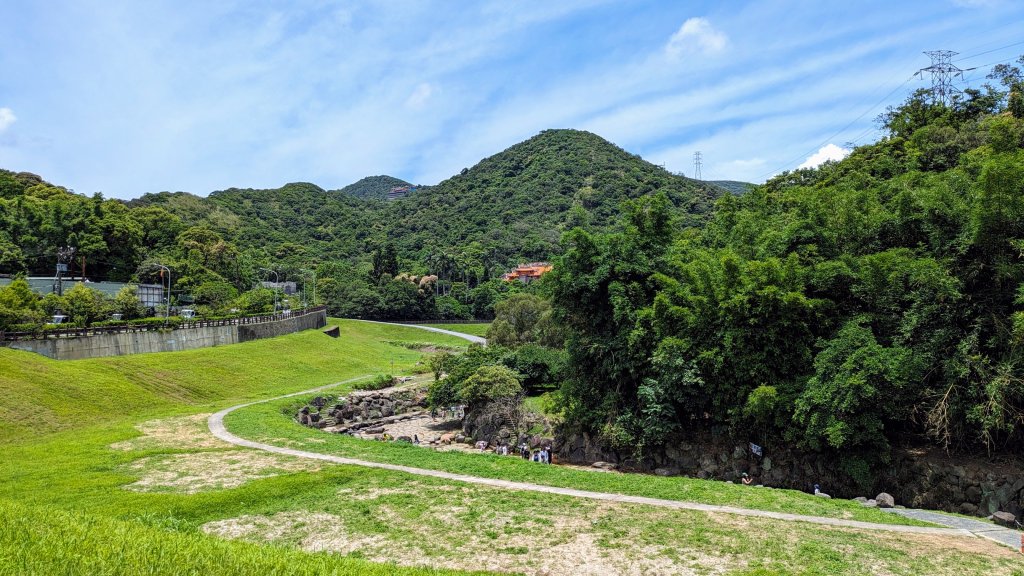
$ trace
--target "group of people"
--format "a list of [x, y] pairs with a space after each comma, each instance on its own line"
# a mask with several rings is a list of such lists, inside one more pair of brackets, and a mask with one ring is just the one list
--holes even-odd
[[[521, 458], [525, 460], [548, 464], [553, 463], [553, 455], [551, 446], [547, 445], [539, 449], [531, 450], [527, 444], [525, 443], [519, 445], [518, 452]], [[498, 455], [506, 456], [514, 451], [509, 445], [503, 443], [494, 447], [494, 453]], [[486, 450], [487, 446], [487, 441], [481, 441], [476, 443], [476, 447], [482, 451]]]
[[452, 406], [439, 408], [435, 407], [431, 408], [430, 414], [432, 421], [435, 421], [439, 415], [442, 419], [462, 419], [465, 415], [465, 405], [450, 405]]
[[536, 450], [532, 450], [524, 443], [520, 445], [520, 455], [523, 459], [541, 463], [550, 464], [552, 463], [552, 451], [550, 446], [545, 446]]

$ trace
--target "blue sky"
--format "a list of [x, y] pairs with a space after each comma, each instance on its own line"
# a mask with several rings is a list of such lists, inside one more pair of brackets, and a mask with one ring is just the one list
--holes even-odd
[[416, 183], [433, 184], [548, 127], [587, 129], [646, 159], [692, 177], [694, 151], [703, 152], [703, 178], [760, 181], [777, 172], [799, 166], [823, 147], [868, 142], [880, 136], [872, 121], [884, 108], [930, 82], [910, 77], [929, 62], [922, 50], [955, 49], [960, 68], [985, 67], [964, 74], [968, 85], [979, 85], [992, 63], [1008, 61], [1024, 52], [1024, 3], [1007, 0], [934, 0], [926, 2], [835, 2], [827, 1], [685, 2], [560, 0], [539, 2], [401, 1], [356, 2], [22, 1], [0, 2], [0, 168], [31, 172], [81, 193], [127, 198], [164, 190], [206, 193], [230, 187], [270, 188], [301, 180], [336, 189], [369, 175], [388, 174]]

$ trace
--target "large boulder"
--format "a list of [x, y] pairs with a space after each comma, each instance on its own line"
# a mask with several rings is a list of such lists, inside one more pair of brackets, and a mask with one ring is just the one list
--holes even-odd
[[1016, 528], [1016, 517], [1011, 513], [1002, 511], [998, 511], [992, 514], [992, 519], [996, 524], [1011, 528]]
[[895, 501], [893, 496], [887, 493], [883, 492], [876, 496], [874, 500], [875, 500], [878, 508], [893, 508], [895, 505]]

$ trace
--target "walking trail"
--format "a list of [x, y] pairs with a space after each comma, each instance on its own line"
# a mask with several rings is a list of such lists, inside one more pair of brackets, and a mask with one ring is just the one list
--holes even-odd
[[[878, 531], [975, 537], [979, 536], [1016, 548], [1021, 544], [1021, 532], [999, 527], [990, 523], [923, 510], [903, 509], [890, 509], [886, 511], [940, 525], [946, 527], [927, 527], [881, 524], [853, 520], [786, 513], [619, 494], [598, 492], [473, 476], [407, 466], [368, 461], [271, 445], [244, 439], [229, 432], [224, 425], [224, 417], [233, 411], [249, 406], [301, 395], [308, 395], [366, 378], [367, 375], [328, 385], [281, 396], [234, 406], [220, 411], [209, 417], [208, 424], [211, 433], [218, 438], [235, 445], [273, 453], [340, 464], [374, 468], [504, 489], [547, 493], [596, 500], [642, 504], [661, 507], [738, 515]], [[487, 343], [484, 338], [428, 326], [402, 325], [456, 336], [477, 343]]]

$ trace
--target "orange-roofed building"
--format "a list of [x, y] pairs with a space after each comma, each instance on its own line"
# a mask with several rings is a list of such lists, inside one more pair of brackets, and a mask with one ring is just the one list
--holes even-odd
[[504, 281], [518, 280], [524, 284], [528, 284], [539, 278], [544, 274], [553, 269], [552, 265], [546, 262], [533, 262], [535, 263], [522, 264], [512, 271], [501, 276]]

